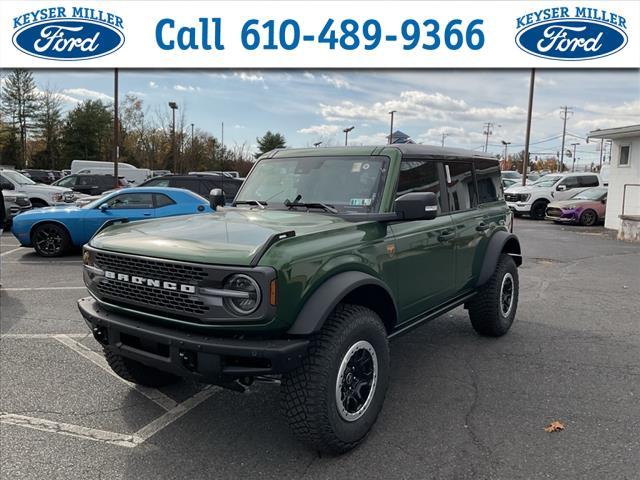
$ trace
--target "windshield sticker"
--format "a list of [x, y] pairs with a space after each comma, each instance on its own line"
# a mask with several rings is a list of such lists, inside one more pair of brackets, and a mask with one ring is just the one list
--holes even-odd
[[355, 199], [350, 199], [350, 201], [349, 205], [352, 206], [370, 206], [372, 201], [371, 198], [362, 198], [364, 199], [357, 198], [353, 198]]
[[362, 163], [360, 162], [354, 162], [352, 166], [352, 173], [356, 173], [361, 171]]

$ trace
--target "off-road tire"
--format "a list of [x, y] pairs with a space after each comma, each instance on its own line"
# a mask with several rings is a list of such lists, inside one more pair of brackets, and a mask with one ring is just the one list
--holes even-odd
[[[519, 284], [517, 267], [513, 259], [508, 254], [501, 254], [494, 273], [484, 286], [479, 288], [478, 292], [467, 305], [472, 326], [478, 334], [485, 336], [499, 337], [507, 333], [511, 326], [515, 317], [518, 303], [518, 292]], [[503, 282], [508, 275], [511, 279], [512, 291], [512, 302], [506, 315], [502, 304]]]
[[[32, 244], [36, 253], [40, 256], [45, 257], [57, 257], [65, 255], [71, 249], [72, 245], [69, 233], [64, 226], [54, 223], [42, 223], [34, 227], [31, 236]], [[43, 248], [39, 245], [38, 238], [41, 232], [48, 232], [48, 235], [53, 236], [58, 236], [56, 242], [59, 242], [59, 246], [48, 249]]]
[[589, 227], [595, 225], [598, 220], [598, 216], [595, 211], [591, 209], [587, 209], [581, 213], [579, 221], [580, 225]]
[[[281, 386], [281, 410], [295, 436], [300, 440], [318, 451], [334, 454], [343, 453], [355, 447], [364, 440], [375, 422], [382, 407], [388, 384], [390, 356], [386, 330], [378, 315], [370, 309], [359, 306], [346, 304], [339, 305], [323, 326], [322, 330], [312, 340], [302, 366], [283, 376]], [[352, 421], [345, 420], [339, 412], [336, 396], [337, 379], [341, 364], [349, 351], [357, 342], [365, 340], [374, 348], [378, 367], [377, 381], [373, 390], [371, 401], [359, 418]]]
[[542, 200], [536, 200], [532, 205], [530, 212], [530, 218], [537, 220], [544, 220], [546, 213], [546, 208], [549, 202]]
[[103, 351], [108, 364], [115, 373], [122, 378], [128, 381], [139, 385], [156, 388], [172, 384], [180, 381], [180, 377], [161, 371], [120, 355], [108, 347], [104, 347]]

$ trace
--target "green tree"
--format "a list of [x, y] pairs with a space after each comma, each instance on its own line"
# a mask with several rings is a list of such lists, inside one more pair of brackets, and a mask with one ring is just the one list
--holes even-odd
[[278, 133], [272, 133], [271, 131], [267, 131], [264, 136], [256, 139], [258, 146], [258, 153], [254, 154], [256, 158], [265, 153], [277, 148], [286, 148], [286, 142], [285, 138], [282, 134]]
[[47, 89], [39, 95], [39, 107], [34, 117], [34, 125], [36, 132], [36, 137], [43, 145], [43, 149], [36, 154], [35, 163], [40, 167], [55, 169], [60, 160], [61, 150], [61, 141], [60, 136], [63, 124], [61, 110], [61, 101], [59, 96], [50, 89]]
[[99, 100], [86, 100], [68, 113], [63, 132], [63, 152], [68, 162], [74, 159], [97, 160], [109, 161], [111, 154], [112, 124], [112, 114], [110, 109]]
[[27, 135], [36, 111], [38, 96], [34, 80], [31, 72], [24, 69], [15, 69], [6, 77], [1, 93], [0, 110], [4, 118], [4, 122], [12, 126], [12, 130], [17, 132], [19, 136], [19, 157], [14, 160], [16, 167], [24, 167], [28, 165], [27, 150]]

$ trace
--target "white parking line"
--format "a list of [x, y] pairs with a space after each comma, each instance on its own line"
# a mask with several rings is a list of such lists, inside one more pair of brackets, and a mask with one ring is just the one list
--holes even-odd
[[75, 264], [82, 265], [82, 260], [5, 260], [1, 263], [4, 265], [9, 264], [24, 264], [33, 265], [31, 264], [43, 265], [47, 264], [48, 265], [71, 264]]
[[129, 382], [125, 380], [114, 372], [108, 364], [103, 356], [90, 349], [86, 346], [78, 342], [67, 335], [58, 335], [53, 337], [61, 343], [96, 365], [131, 388], [137, 391], [167, 411], [171, 410], [179, 404], [175, 401], [157, 389], [146, 387]]
[[139, 438], [142, 443], [169, 425], [174, 422], [194, 408], [217, 392], [222, 389], [208, 386], [193, 396], [178, 405], [155, 420], [138, 430], [134, 435]]
[[0, 257], [4, 257], [23, 248], [24, 247], [18, 247], [11, 250], [1, 253], [0, 252]]
[[14, 334], [8, 333], [6, 334], [0, 334], [0, 339], [42, 339], [55, 338], [64, 335], [70, 338], [85, 338], [91, 334], [89, 333], [80, 333], [76, 334], [72, 333], [66, 334], [39, 334], [17, 333]]
[[71, 290], [81, 290], [86, 289], [86, 286], [66, 286], [62, 287], [12, 287], [6, 288], [2, 287], [3, 291], [11, 292], [11, 291], [15, 292], [22, 291], [48, 291]]
[[132, 435], [123, 434], [59, 422], [50, 421], [45, 419], [13, 414], [7, 413], [0, 413], [0, 423], [14, 425], [41, 431], [75, 437], [126, 447], [132, 448], [138, 445], [142, 440], [134, 434]]

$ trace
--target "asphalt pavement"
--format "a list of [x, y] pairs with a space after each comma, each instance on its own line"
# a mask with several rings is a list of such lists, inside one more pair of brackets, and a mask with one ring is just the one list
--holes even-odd
[[[392, 342], [392, 378], [383, 411], [366, 442], [357, 449], [340, 457], [320, 456], [295, 441], [278, 412], [278, 384], [257, 384], [244, 394], [188, 383], [159, 390], [137, 388], [110, 374], [76, 307], [76, 300], [84, 296], [79, 253], [52, 261], [39, 258], [29, 249], [19, 248], [14, 238], [6, 233], [1, 238], [2, 286], [0, 304], [0, 477], [10, 479], [201, 479], [226, 478], [329, 479], [640, 479], [640, 246], [619, 242], [601, 227], [582, 228], [518, 219], [514, 225], [523, 245], [524, 263], [520, 271], [520, 301], [516, 322], [508, 335], [499, 339], [480, 338], [473, 332], [464, 309], [457, 309]], [[548, 434], [544, 429], [552, 421], [561, 421], [565, 430]]]

